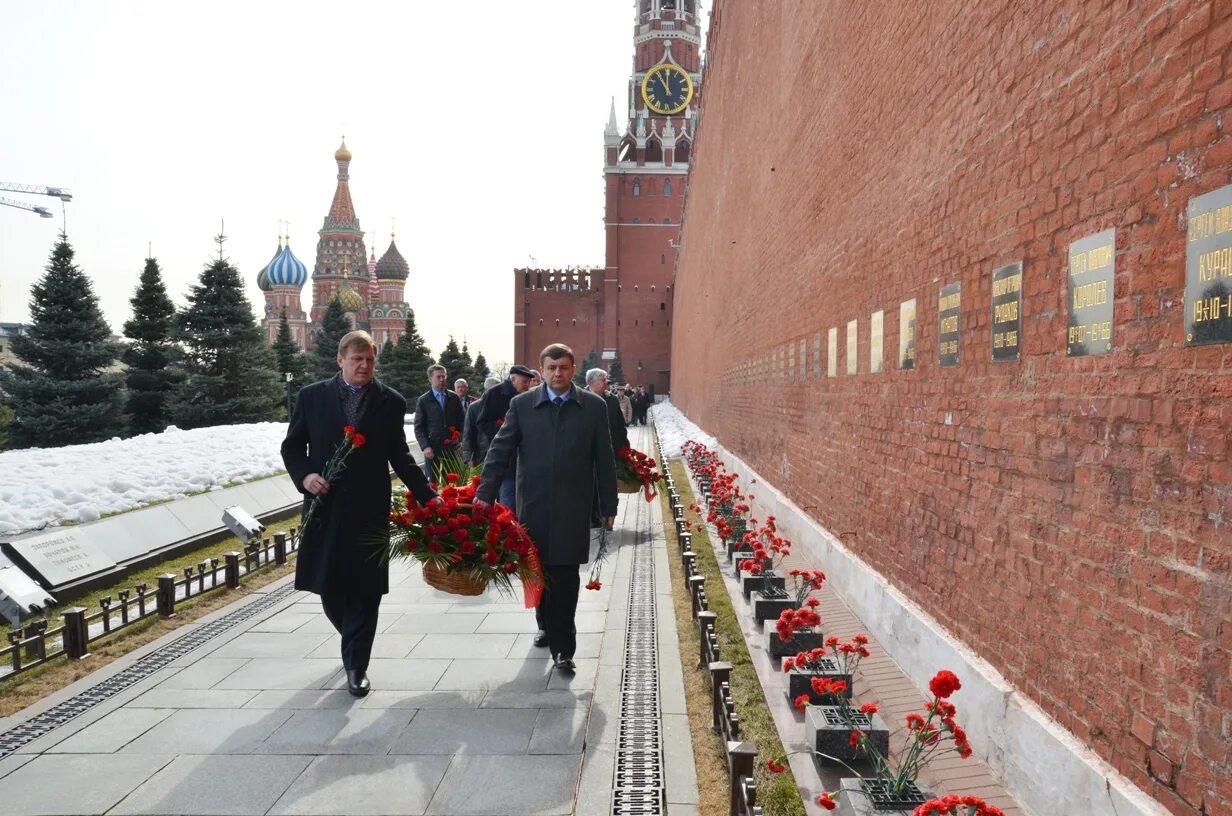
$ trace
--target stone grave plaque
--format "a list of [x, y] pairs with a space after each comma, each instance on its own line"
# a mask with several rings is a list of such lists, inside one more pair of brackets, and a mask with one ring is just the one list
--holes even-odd
[[992, 317], [992, 360], [996, 362], [1007, 361], [1016, 361], [1020, 359], [1022, 288], [1022, 262], [1018, 261], [995, 269], [992, 274], [992, 295], [991, 299]]
[[939, 363], [941, 367], [955, 367], [959, 365], [960, 355], [960, 336], [961, 282], [943, 287], [939, 292]]
[[1068, 276], [1068, 307], [1067, 356], [1101, 355], [1111, 352], [1115, 266], [1115, 228], [1111, 228], [1070, 243], [1069, 251]]
[[190, 531], [172, 512], [173, 502], [143, 509], [127, 512], [89, 524], [80, 531], [89, 535], [91, 541], [100, 551], [117, 564], [124, 564], [131, 560], [144, 557], [168, 544], [188, 539], [196, 535], [198, 531]]
[[899, 353], [899, 365], [902, 370], [915, 369], [915, 334], [916, 300], [912, 299], [901, 303], [900, 308]]
[[871, 314], [870, 325], [870, 373], [880, 373], [883, 369], [884, 345], [884, 311], [879, 310]]
[[1186, 346], [1232, 342], [1232, 184], [1192, 199], [1187, 208], [1188, 221], [1185, 300], [1185, 326]]
[[846, 352], [847, 362], [847, 375], [854, 375], [858, 373], [858, 320], [852, 320], [847, 323], [847, 332], [846, 336], [847, 340]]
[[94, 544], [85, 530], [77, 530], [71, 528], [58, 528], [4, 544], [6, 554], [25, 562], [45, 583], [52, 590], [95, 574], [113, 569], [117, 565]]
[[837, 371], [837, 352], [838, 332], [837, 327], [832, 327], [828, 329], [827, 341], [827, 375], [830, 379], [836, 377]]

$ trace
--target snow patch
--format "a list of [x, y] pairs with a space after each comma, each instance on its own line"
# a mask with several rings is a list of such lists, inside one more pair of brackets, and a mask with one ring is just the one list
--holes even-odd
[[660, 441], [663, 456], [669, 458], [678, 458], [681, 454], [681, 448], [686, 441], [693, 440], [713, 449], [718, 445], [715, 438], [707, 434], [685, 416], [668, 399], [654, 404], [650, 410]]

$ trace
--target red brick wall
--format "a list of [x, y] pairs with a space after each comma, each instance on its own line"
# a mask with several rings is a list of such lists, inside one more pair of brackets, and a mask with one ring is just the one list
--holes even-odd
[[514, 362], [538, 369], [539, 355], [548, 344], [563, 343], [572, 348], [579, 366], [593, 348], [599, 354], [602, 317], [602, 270], [571, 270], [514, 270], [515, 323]]
[[[687, 198], [673, 328], [672, 398], [688, 415], [763, 473], [831, 531], [858, 530], [855, 550], [1108, 761], [1175, 813], [1232, 813], [1232, 461], [1232, 345], [1185, 348], [1182, 322], [1187, 200], [1232, 181], [1232, 2], [1129, 2], [1021, 4], [1000, 0], [898, 4], [753, 3], [718, 0], [701, 126]], [[1117, 228], [1114, 353], [1071, 360], [1065, 353], [1068, 243], [1110, 226]], [[990, 272], [1020, 258], [1024, 263], [1021, 361], [990, 363]], [[938, 368], [938, 288], [962, 281], [961, 367]], [[898, 370], [898, 304], [917, 298], [917, 370]], [[757, 362], [802, 339], [809, 344], [805, 377], [779, 377]], [[885, 309], [885, 371], [869, 373], [869, 314]], [[846, 324], [858, 318], [859, 373], [846, 374]], [[826, 377], [827, 329], [838, 327], [838, 376]], [[820, 377], [812, 369], [813, 337], [821, 333]]]

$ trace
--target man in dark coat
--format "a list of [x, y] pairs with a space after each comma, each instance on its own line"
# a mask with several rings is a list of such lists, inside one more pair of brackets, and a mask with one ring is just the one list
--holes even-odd
[[600, 368], [593, 368], [586, 372], [585, 377], [588, 389], [604, 400], [608, 408], [608, 419], [613, 451], [616, 452], [629, 445], [627, 429], [625, 424], [621, 407], [617, 397], [608, 393], [608, 379], [607, 372]]
[[[522, 365], [512, 365], [506, 380], [496, 387], [485, 392], [478, 402], [473, 404], [467, 414], [468, 434], [464, 439], [464, 454], [468, 462], [481, 465], [486, 457], [488, 449], [504, 421], [510, 403], [515, 396], [528, 390], [534, 372]], [[515, 499], [516, 453], [507, 470], [496, 500], [512, 509]]]
[[[315, 495], [323, 498], [299, 541], [295, 588], [320, 594], [325, 614], [341, 636], [341, 654], [351, 694], [364, 696], [370, 687], [367, 675], [381, 599], [388, 591], [388, 568], [382, 557], [388, 544], [391, 503], [390, 466], [421, 504], [436, 497], [410, 453], [404, 431], [405, 399], [396, 391], [373, 379], [377, 349], [370, 335], [358, 330], [342, 337], [338, 353], [339, 375], [301, 388], [281, 451], [287, 470], [304, 499], [305, 514]], [[344, 438], [344, 427], [350, 425], [366, 440], [349, 455], [343, 473], [331, 485], [321, 475]]]
[[464, 409], [458, 395], [445, 387], [447, 372], [443, 366], [437, 364], [429, 367], [427, 371], [430, 389], [420, 396], [416, 402], [414, 424], [414, 433], [424, 457], [424, 472], [430, 482], [435, 481], [434, 470], [437, 459], [458, 454], [465, 418]]
[[547, 580], [540, 606], [548, 644], [558, 671], [573, 673], [576, 644], [575, 615], [580, 585], [579, 566], [589, 561], [591, 513], [597, 479], [601, 515], [605, 524], [612, 524], [617, 508], [616, 477], [605, 402], [595, 395], [573, 386], [572, 379], [576, 367], [572, 350], [558, 343], [544, 348], [540, 360], [545, 382], [540, 387], [514, 397], [501, 427], [489, 447], [477, 496], [480, 503], [492, 503], [515, 451], [518, 458], [516, 485], [516, 513], [537, 546]]

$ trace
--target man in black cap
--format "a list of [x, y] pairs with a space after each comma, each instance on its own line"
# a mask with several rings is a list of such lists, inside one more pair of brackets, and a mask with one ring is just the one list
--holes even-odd
[[[468, 420], [473, 415], [474, 421], [468, 422], [463, 441], [463, 453], [465, 461], [472, 464], [482, 464], [485, 460], [490, 443], [500, 429], [513, 397], [528, 390], [534, 373], [527, 367], [519, 364], [511, 366], [507, 379], [497, 387], [487, 390], [479, 400], [471, 405], [468, 414]], [[516, 457], [511, 464], [500, 486], [497, 502], [514, 509], [516, 477]]]

